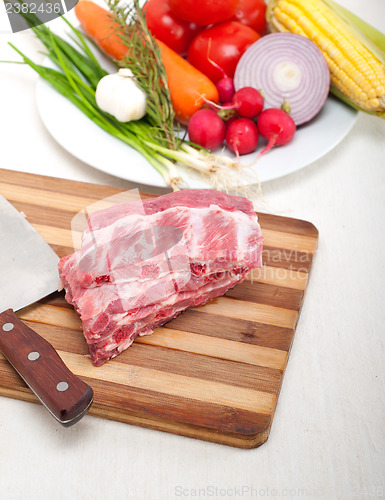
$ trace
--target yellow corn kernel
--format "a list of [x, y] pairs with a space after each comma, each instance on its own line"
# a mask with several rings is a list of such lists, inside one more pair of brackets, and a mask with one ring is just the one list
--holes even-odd
[[272, 25], [279, 31], [287, 31], [303, 35], [314, 41], [323, 53], [328, 63], [331, 74], [331, 83], [341, 92], [358, 106], [370, 111], [380, 111], [385, 109], [385, 68], [377, 59], [349, 30], [337, 15], [320, 0], [278, 0], [273, 8]]

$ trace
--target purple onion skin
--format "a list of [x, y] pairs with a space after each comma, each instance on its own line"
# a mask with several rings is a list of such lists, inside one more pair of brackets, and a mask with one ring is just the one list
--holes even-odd
[[[330, 72], [325, 58], [315, 43], [303, 36], [291, 33], [271, 33], [254, 42], [244, 53], [238, 63], [234, 77], [234, 83], [236, 90], [248, 86], [253, 87], [263, 93], [265, 101], [265, 109], [272, 108], [279, 108], [285, 103], [290, 107], [290, 114], [297, 126], [308, 123], [320, 112], [325, 103], [328, 96], [330, 85]], [[296, 89], [283, 90], [273, 77], [277, 63], [292, 62], [298, 65], [301, 71], [301, 80], [299, 85]]]

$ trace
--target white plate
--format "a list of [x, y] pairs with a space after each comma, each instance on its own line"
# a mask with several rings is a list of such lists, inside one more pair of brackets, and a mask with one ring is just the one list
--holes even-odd
[[[167, 187], [159, 173], [136, 151], [105, 132], [96, 125], [79, 110], [50, 86], [46, 81], [40, 78], [37, 83], [36, 94], [37, 106], [42, 120], [49, 132], [60, 145], [78, 159], [103, 172], [134, 182], [159, 187]], [[323, 156], [340, 143], [349, 132], [357, 119], [357, 112], [333, 97], [329, 97], [320, 113], [309, 124], [301, 126], [297, 131], [293, 140], [287, 145], [275, 148], [262, 157], [254, 168], [261, 183], [284, 176], [305, 167]], [[195, 188], [205, 186], [204, 182], [195, 176], [187, 176], [185, 168], [182, 175], [190, 187]], [[241, 157], [244, 164], [250, 164], [265, 143], [261, 140], [257, 152]], [[109, 66], [107, 59], [102, 58], [101, 64]], [[46, 60], [43, 64], [48, 65], [50, 61]]]

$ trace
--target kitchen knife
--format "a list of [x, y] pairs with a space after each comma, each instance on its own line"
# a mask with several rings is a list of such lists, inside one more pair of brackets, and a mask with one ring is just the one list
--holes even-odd
[[93, 401], [93, 390], [68, 369], [51, 344], [40, 336], [21, 321], [14, 312], [33, 303], [57, 290], [59, 282], [58, 269], [58, 256], [30, 224], [22, 214], [0, 195], [0, 350], [56, 420], [64, 426], [70, 426], [79, 421], [88, 411]]

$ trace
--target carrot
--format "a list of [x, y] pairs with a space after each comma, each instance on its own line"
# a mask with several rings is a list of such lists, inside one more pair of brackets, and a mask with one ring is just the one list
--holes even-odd
[[91, 1], [87, 0], [82, 0], [76, 4], [74, 9], [76, 16], [80, 22], [84, 30], [89, 37], [96, 42], [99, 47], [110, 57], [116, 60], [120, 60], [124, 58], [127, 52], [127, 46], [122, 42], [118, 33], [121, 28], [118, 22], [113, 22], [112, 15], [105, 9]]
[[218, 91], [212, 81], [188, 62], [162, 42], [157, 39], [157, 43], [161, 51], [162, 61], [165, 68], [172, 102], [175, 111], [176, 117], [181, 123], [187, 124], [192, 115], [203, 106], [205, 99], [219, 103], [219, 98]]
[[[162, 42], [157, 40], [161, 53], [162, 60], [167, 76], [171, 99], [177, 120], [186, 125], [192, 115], [205, 104], [205, 99], [218, 103], [219, 99], [218, 92], [214, 84], [211, 80]], [[112, 16], [106, 9], [89, 0], [81, 0], [75, 7], [75, 13], [85, 32], [108, 56], [118, 61], [123, 59], [127, 52], [128, 48], [121, 40], [119, 34], [121, 28], [119, 24], [113, 21]]]

